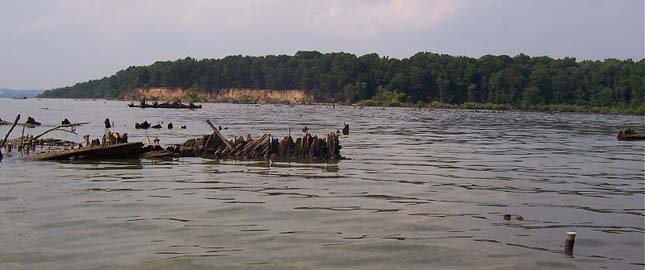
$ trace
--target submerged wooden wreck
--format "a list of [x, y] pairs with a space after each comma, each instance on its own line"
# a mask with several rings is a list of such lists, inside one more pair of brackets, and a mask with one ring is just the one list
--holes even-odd
[[[16, 123], [16, 125], [21, 126], [27, 127], [28, 128], [32, 128], [36, 127], [41, 126], [41, 123], [37, 121], [33, 118], [32, 117], [28, 117], [27, 121], [26, 121], [23, 123]], [[0, 119], [0, 125], [12, 125], [13, 123], [14, 122], [10, 122]]]
[[[101, 141], [97, 139], [90, 141], [89, 136], [85, 136], [85, 144], [77, 144], [61, 141], [61, 146], [72, 147], [68, 149], [36, 153], [35, 146], [40, 142], [29, 140], [26, 144], [26, 149], [33, 149], [33, 155], [26, 155], [25, 159], [42, 161], [51, 160], [63, 160], [86, 159], [97, 160], [112, 159], [151, 158], [198, 157], [216, 159], [249, 160], [293, 161], [304, 162], [326, 162], [344, 159], [340, 153], [339, 134], [333, 132], [328, 134], [326, 138], [321, 138], [306, 132], [302, 137], [294, 139], [289, 135], [281, 139], [275, 138], [266, 133], [254, 139], [249, 135], [245, 138], [241, 136], [231, 140], [225, 139], [215, 127], [212, 134], [190, 139], [181, 144], [172, 145], [163, 150], [156, 140], [154, 144], [145, 144], [141, 142], [127, 142], [127, 134], [120, 135], [115, 132], [106, 132]], [[22, 145], [24, 139], [20, 139]]]
[[184, 104], [180, 102], [168, 102], [160, 103], [156, 102], [156, 101], [150, 104], [149, 104], [144, 101], [145, 102], [140, 102], [140, 104], [136, 104], [132, 103], [128, 104], [128, 107], [145, 108], [152, 108], [173, 109], [201, 109], [203, 105], [196, 105], [192, 103], [186, 104]]
[[231, 141], [227, 140], [209, 120], [206, 121], [213, 130], [212, 134], [188, 140], [182, 144], [168, 147], [165, 151], [177, 156], [188, 157], [200, 156], [199, 157], [220, 159], [251, 160], [294, 161], [317, 162], [333, 161], [343, 159], [340, 153], [341, 146], [339, 142], [339, 134], [333, 132], [328, 134], [326, 138], [320, 138], [307, 132], [304, 133], [303, 137], [298, 138], [294, 141], [290, 134], [282, 139], [273, 138], [270, 134], [266, 133], [254, 140], [249, 134], [246, 139], [242, 136], [238, 137]]
[[[23, 135], [19, 138], [7, 140], [20, 118], [19, 114], [9, 131], [0, 143], [0, 149], [5, 148], [6, 153], [11, 153], [14, 149], [22, 154], [26, 154], [25, 159], [42, 161], [51, 160], [89, 159], [97, 160], [110, 159], [153, 158], [184, 157], [198, 157], [220, 159], [290, 161], [319, 162], [335, 161], [344, 159], [340, 153], [341, 146], [339, 142], [340, 131], [328, 133], [326, 137], [318, 137], [307, 132], [305, 127], [303, 136], [294, 140], [290, 134], [281, 139], [275, 138], [266, 133], [254, 139], [251, 135], [236, 137], [232, 140], [227, 140], [210, 121], [206, 121], [213, 130], [211, 134], [188, 140], [181, 144], [172, 145], [164, 149], [159, 145], [159, 140], [155, 138], [154, 143], [150, 143], [148, 138], [142, 142], [129, 142], [127, 133], [120, 134], [116, 132], [107, 131], [101, 139], [90, 140], [89, 134], [84, 136], [84, 143], [80, 144], [73, 142], [51, 139], [39, 139], [45, 134], [68, 127], [72, 128], [85, 123], [71, 124], [65, 124], [50, 129], [36, 136]], [[37, 145], [43, 149], [47, 144], [50, 151], [36, 152]], [[3, 154], [0, 150], [0, 161]]]
[[340, 137], [335, 133], [329, 133], [326, 138], [320, 138], [307, 132], [302, 137], [295, 140], [290, 136], [286, 136], [281, 139], [275, 138], [266, 133], [259, 137], [254, 139], [249, 136], [246, 139], [241, 136], [236, 138], [232, 141], [227, 141], [216, 131], [212, 134], [188, 140], [182, 144], [169, 147], [166, 151], [176, 156], [187, 157], [198, 157], [218, 159], [251, 160], [294, 161], [317, 162], [333, 161], [343, 159], [340, 153], [341, 146], [338, 139]]
[[27, 157], [27, 159], [43, 161], [50, 160], [90, 159], [115, 159], [137, 157], [143, 152], [143, 143], [139, 142], [134, 142], [132, 143], [122, 143], [110, 145], [98, 145], [82, 147], [75, 149], [71, 149], [58, 151], [38, 153]]
[[627, 129], [620, 130], [617, 135], [617, 140], [620, 141], [634, 141], [645, 140], [645, 133], [637, 133], [631, 128], [625, 128]]
[[329, 133], [325, 139], [307, 133], [294, 141], [291, 136], [287, 136], [282, 139], [274, 138], [269, 134], [264, 134], [256, 139], [239, 137], [232, 141], [228, 141], [215, 133], [188, 140], [182, 144], [169, 146], [165, 149], [158, 145], [145, 145], [141, 142], [124, 142], [113, 144], [92, 145], [56, 151], [37, 153], [26, 157], [26, 159], [43, 161], [48, 160], [62, 160], [85, 159], [98, 160], [107, 159], [152, 158], [190, 157], [198, 157], [214, 159], [254, 160], [291, 161], [318, 162], [334, 161], [344, 159], [340, 154], [341, 147], [336, 133]]
[[[8, 140], [6, 146], [7, 153], [14, 149], [24, 155], [25, 159], [32, 160], [59, 160], [82, 159], [101, 159], [138, 157], [145, 149], [143, 143], [139, 142], [131, 143], [127, 143], [127, 133], [121, 134], [107, 131], [101, 140], [97, 139], [90, 141], [88, 135], [84, 136], [85, 143], [81, 144], [69, 141], [54, 139], [39, 139], [30, 135]], [[36, 152], [39, 146], [41, 150], [46, 148], [46, 151]]]

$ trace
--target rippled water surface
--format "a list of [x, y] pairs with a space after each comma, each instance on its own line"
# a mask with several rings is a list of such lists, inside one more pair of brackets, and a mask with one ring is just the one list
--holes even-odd
[[[617, 142], [614, 134], [626, 125], [645, 130], [645, 117], [594, 115], [365, 108], [313, 106], [205, 104], [202, 110], [168, 110], [128, 108], [121, 101], [34, 100], [0, 99], [0, 118], [13, 119], [18, 112], [52, 126], [67, 117], [74, 122], [93, 122], [78, 129], [78, 136], [61, 132], [52, 135], [80, 142], [83, 134], [102, 135], [105, 116], [115, 122], [116, 131], [129, 133], [131, 142], [141, 140], [144, 135], [158, 136], [162, 143], [178, 143], [196, 135], [211, 133], [204, 119], [225, 127], [224, 136], [269, 133], [275, 136], [300, 133], [304, 125], [319, 135], [341, 128], [344, 121], [351, 125], [351, 134], [341, 138], [342, 154], [351, 159], [329, 164], [242, 162], [186, 158], [160, 161], [132, 160], [101, 162], [27, 162], [15, 154], [0, 162], [0, 269], [385, 269], [644, 269], [645, 208], [645, 142]], [[135, 120], [188, 125], [188, 129], [133, 130]], [[562, 254], [565, 233], [572, 230], [578, 232], [573, 259]], [[25, 130], [29, 134], [38, 134], [48, 127]], [[512, 221], [504, 221], [503, 214], [514, 214]], [[2, 126], [0, 133], [3, 137], [9, 127]], [[20, 136], [21, 128], [16, 129], [12, 137]]]

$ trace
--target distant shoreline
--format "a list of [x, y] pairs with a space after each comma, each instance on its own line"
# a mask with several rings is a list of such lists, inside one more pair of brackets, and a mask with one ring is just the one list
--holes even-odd
[[24, 97], [28, 98], [32, 98], [44, 93], [45, 90], [29, 89], [7, 89], [3, 88], [1, 89], [0, 90], [0, 98], [22, 98]]
[[[612, 107], [595, 107], [563, 104], [555, 105], [535, 105], [518, 107], [507, 104], [475, 103], [452, 104], [435, 102], [431, 103], [416, 104], [404, 103], [387, 106], [380, 104], [365, 104], [367, 100], [352, 104], [342, 103], [316, 102], [307, 103], [263, 102], [245, 102], [248, 100], [242, 100], [234, 101], [229, 100], [225, 101], [197, 101], [194, 103], [221, 104], [233, 104], [282, 105], [327, 106], [339, 106], [359, 108], [365, 107], [380, 108], [401, 108], [424, 109], [430, 110], [439, 109], [444, 109], [470, 111], [476, 110], [493, 111], [526, 112], [555, 113], [573, 113], [590, 114], [613, 115], [622, 115], [645, 116], [645, 111], [641, 111]], [[139, 100], [128, 99], [90, 98], [45, 98], [35, 97], [34, 99], [60, 99], [90, 101], [97, 100], [131, 102], [136, 102]], [[161, 99], [149, 99], [149, 101], [157, 100], [164, 101]]]
[[[416, 108], [439, 109], [473, 110], [504, 111], [538, 112], [553, 113], [585, 113], [609, 115], [630, 115], [645, 116], [645, 108], [638, 108], [642, 110], [635, 110], [628, 108], [606, 107], [595, 107], [563, 104], [545, 105], [515, 106], [508, 104], [476, 103], [471, 102], [460, 104], [451, 104], [434, 102], [429, 104], [402, 104], [399, 106], [389, 106], [390, 107], [409, 107]], [[379, 107], [388, 107], [388, 106], [374, 105], [363, 105], [364, 101], [356, 104], [356, 106]]]

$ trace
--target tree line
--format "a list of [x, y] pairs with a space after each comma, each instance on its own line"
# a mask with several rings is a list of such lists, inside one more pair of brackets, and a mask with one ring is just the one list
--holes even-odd
[[378, 102], [393, 98], [395, 102], [412, 104], [437, 102], [449, 104], [478, 103], [505, 104], [517, 106], [560, 104], [599, 107], [645, 108], [645, 58], [639, 61], [614, 59], [577, 61], [573, 58], [532, 57], [522, 54], [513, 57], [505, 55], [486, 55], [479, 58], [420, 52], [409, 58], [399, 59], [370, 54], [359, 56], [347, 53], [322, 53], [314, 51], [301, 51], [293, 55], [243, 56], [239, 55], [216, 59], [197, 60], [190, 57], [173, 61], [159, 61], [147, 66], [133, 66], [101, 79], [78, 83], [72, 86], [49, 90], [40, 97], [89, 98], [118, 98], [134, 88], [167, 87], [211, 91], [232, 88], [274, 89], [301, 89], [309, 92], [318, 101], [328, 101], [332, 99], [339, 102], [352, 103], [368, 100]]

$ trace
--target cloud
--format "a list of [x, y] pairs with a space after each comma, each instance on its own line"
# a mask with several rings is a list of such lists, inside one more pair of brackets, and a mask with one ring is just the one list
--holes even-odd
[[220, 1], [196, 0], [189, 1], [171, 0], [144, 0], [140, 1], [120, 0], [103, 1], [99, 0], [59, 0], [53, 9], [45, 16], [36, 19], [18, 27], [17, 33], [21, 35], [37, 34], [46, 31], [67, 31], [84, 32], [90, 29], [108, 35], [123, 31], [141, 30], [141, 26], [181, 31], [214, 33], [267, 26], [277, 24], [294, 30], [315, 32], [331, 36], [355, 37], [374, 36], [387, 31], [410, 31], [434, 27], [450, 16], [463, 5], [461, 0], [366, 0], [350, 1], [334, 0], [312, 1], [290, 0], [254, 0]]
[[462, 6], [462, 1], [444, 0], [427, 1], [423, 0], [391, 0], [387, 1], [330, 1], [327, 8], [315, 15], [310, 25], [312, 29], [345, 36], [375, 36], [383, 32], [398, 31], [416, 31], [434, 27], [450, 16]]

